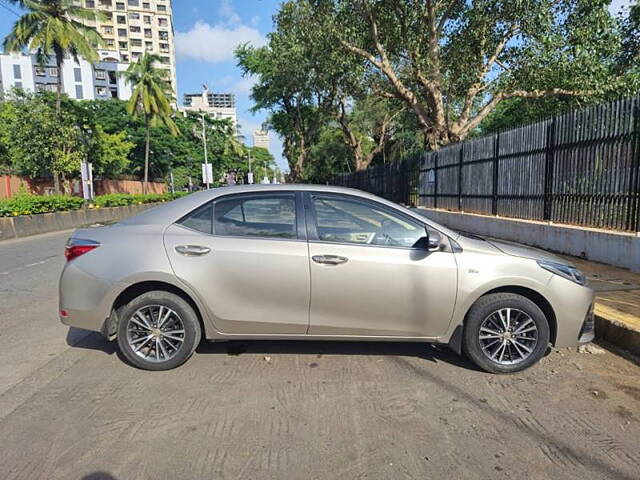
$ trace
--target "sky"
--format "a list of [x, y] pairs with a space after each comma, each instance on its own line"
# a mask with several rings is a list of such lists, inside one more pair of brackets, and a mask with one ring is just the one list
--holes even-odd
[[[235, 93], [239, 123], [247, 144], [252, 145], [252, 132], [260, 127], [267, 117], [267, 112], [262, 111], [254, 114], [250, 110], [253, 104], [249, 97], [253, 83], [252, 78], [244, 78], [236, 63], [233, 52], [237, 46], [247, 42], [255, 46], [261, 46], [267, 43], [267, 35], [272, 29], [272, 17], [276, 13], [281, 2], [280, 0], [174, 0], [174, 25], [176, 33], [176, 49], [179, 98], [185, 93], [199, 92], [205, 82], [212, 91]], [[282, 141], [271, 131], [271, 150], [281, 168], [288, 170], [287, 162], [282, 155]]]
[[[182, 100], [184, 93], [200, 92], [203, 84], [207, 84], [210, 90], [218, 92], [230, 92], [235, 94], [238, 114], [238, 120], [247, 145], [252, 145], [252, 132], [266, 120], [267, 112], [251, 113], [252, 102], [249, 96], [253, 82], [251, 78], [243, 78], [241, 70], [237, 67], [233, 53], [236, 46], [248, 42], [255, 46], [261, 46], [267, 43], [267, 35], [273, 28], [272, 17], [277, 11], [282, 0], [173, 0], [177, 64], [178, 90], [178, 99]], [[282, 142], [272, 131], [271, 135], [271, 150], [281, 168], [288, 170], [287, 162], [282, 155]], [[16, 17], [4, 8], [0, 8], [0, 38], [4, 37], [9, 31]], [[612, 0], [610, 10], [614, 15], [630, 4], [632, 0]], [[6, 4], [6, 0], [0, 0], [0, 7]]]
[[[264, 45], [267, 41], [266, 35], [272, 30], [272, 16], [276, 13], [281, 2], [280, 0], [173, 0], [177, 65], [178, 99], [181, 104], [184, 93], [200, 92], [203, 84], [207, 84], [210, 90], [217, 92], [230, 92], [236, 95], [238, 121], [247, 144], [252, 146], [252, 134], [266, 119], [268, 113], [263, 111], [254, 114], [250, 111], [253, 104], [249, 97], [252, 84], [251, 78], [243, 78], [241, 70], [237, 67], [233, 53], [236, 46], [248, 42], [256, 46]], [[0, 39], [4, 37], [10, 30], [17, 17], [1, 6], [8, 4], [5, 0], [0, 0]], [[288, 170], [288, 165], [282, 154], [282, 141], [271, 131], [271, 151], [282, 169]], [[11, 11], [21, 12], [16, 6], [10, 6]]]

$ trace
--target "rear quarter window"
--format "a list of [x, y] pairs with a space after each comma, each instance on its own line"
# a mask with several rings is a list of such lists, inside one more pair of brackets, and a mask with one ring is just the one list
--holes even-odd
[[212, 202], [210, 202], [204, 205], [190, 213], [177, 222], [177, 223], [193, 230], [208, 234], [212, 234], [213, 226], [213, 206]]

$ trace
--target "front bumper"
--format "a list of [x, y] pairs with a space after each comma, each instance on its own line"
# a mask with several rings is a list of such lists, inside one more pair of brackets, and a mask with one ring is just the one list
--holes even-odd
[[594, 340], [595, 336], [595, 326], [594, 307], [593, 302], [585, 318], [579, 335], [578, 342], [582, 344], [584, 343], [588, 343]]
[[594, 298], [594, 292], [590, 287], [579, 285], [554, 274], [543, 293], [549, 301], [556, 317], [556, 333], [554, 346], [558, 348], [573, 347], [593, 340], [594, 336], [593, 323], [588, 320], [592, 317]]

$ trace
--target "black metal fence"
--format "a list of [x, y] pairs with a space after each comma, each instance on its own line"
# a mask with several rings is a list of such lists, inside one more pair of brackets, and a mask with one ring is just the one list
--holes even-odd
[[333, 184], [362, 189], [400, 203], [452, 210], [628, 231], [640, 231], [640, 96], [586, 108], [519, 128], [477, 138], [397, 162], [334, 178]]

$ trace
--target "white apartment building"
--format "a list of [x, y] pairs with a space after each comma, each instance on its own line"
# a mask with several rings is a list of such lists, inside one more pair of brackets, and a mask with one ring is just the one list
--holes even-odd
[[188, 93], [184, 95], [184, 105], [181, 109], [182, 111], [201, 112], [206, 114], [214, 118], [221, 119], [227, 118], [231, 120], [234, 126], [237, 126], [237, 113], [235, 101], [235, 95], [231, 93], [216, 93], [210, 92], [206, 86], [204, 86], [202, 93]]
[[59, 72], [53, 59], [46, 65], [38, 65], [35, 55], [13, 54], [0, 54], [0, 98], [15, 88], [19, 88], [29, 92], [56, 91], [58, 76], [62, 74], [62, 82], [63, 92], [71, 98], [79, 100], [88, 100], [117, 98], [123, 100], [127, 100], [131, 97], [132, 91], [131, 87], [120, 73], [128, 69], [128, 64], [110, 62], [110, 61], [99, 62], [94, 65], [82, 59], [77, 63], [71, 59], [67, 59], [63, 64], [62, 72]]
[[105, 40], [105, 47], [99, 53], [102, 60], [126, 64], [137, 61], [145, 52], [157, 54], [160, 58], [160, 63], [157, 67], [167, 70], [167, 79], [170, 83], [176, 98], [177, 94], [177, 85], [174, 34], [171, 0], [76, 0], [76, 4], [100, 11], [106, 16], [106, 20], [94, 21], [85, 21], [85, 24], [96, 29]]
[[255, 130], [253, 133], [253, 147], [259, 147], [264, 148], [269, 151], [270, 149], [270, 141], [268, 131], [262, 130]]

